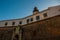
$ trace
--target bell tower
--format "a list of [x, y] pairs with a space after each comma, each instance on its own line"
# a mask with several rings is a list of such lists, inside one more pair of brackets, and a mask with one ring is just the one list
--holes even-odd
[[34, 6], [33, 15], [39, 13], [39, 11], [36, 6], [35, 8]]

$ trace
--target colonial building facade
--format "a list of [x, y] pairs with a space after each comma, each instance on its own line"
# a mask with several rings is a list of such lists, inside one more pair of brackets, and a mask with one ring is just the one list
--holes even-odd
[[33, 11], [33, 15], [31, 15], [21, 19], [19, 19], [7, 20], [0, 21], [0, 27], [9, 26], [17, 26], [19, 24], [20, 25], [24, 25], [30, 23], [35, 22], [39, 20], [43, 20], [48, 18], [53, 17], [57, 15], [60, 15], [60, 6], [53, 6], [55, 7], [50, 7], [47, 9], [40, 12], [39, 11], [36, 7], [35, 7]]
[[49, 7], [48, 9], [47, 9], [40, 12], [37, 8], [36, 6], [33, 11], [33, 15], [31, 15], [21, 19], [17, 19], [7, 20], [0, 21], [0, 33], [1, 31], [0, 35], [0, 39], [3, 40], [60, 40], [60, 5], [58, 6]]

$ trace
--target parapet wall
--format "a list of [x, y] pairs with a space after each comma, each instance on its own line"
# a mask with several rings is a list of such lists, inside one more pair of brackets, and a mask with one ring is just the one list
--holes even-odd
[[59, 39], [60, 35], [60, 14], [59, 16], [51, 17], [51, 18], [39, 21], [29, 24], [22, 26], [24, 27], [23, 32], [23, 39], [30, 40], [41, 40], [39, 39], [44, 40], [44, 39], [49, 40], [59, 40], [60, 38]]

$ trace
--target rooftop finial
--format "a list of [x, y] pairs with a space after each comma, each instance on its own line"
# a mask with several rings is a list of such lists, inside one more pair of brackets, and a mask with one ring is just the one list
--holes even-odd
[[40, 11], [36, 8], [38, 7], [34, 7], [34, 8], [33, 12], [38, 11]]
[[36, 7], [34, 7], [33, 14], [35, 14], [39, 12], [38, 8]]

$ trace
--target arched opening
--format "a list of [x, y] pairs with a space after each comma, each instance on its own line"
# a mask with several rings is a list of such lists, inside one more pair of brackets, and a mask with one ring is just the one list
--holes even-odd
[[13, 40], [19, 40], [19, 35], [15, 35]]

